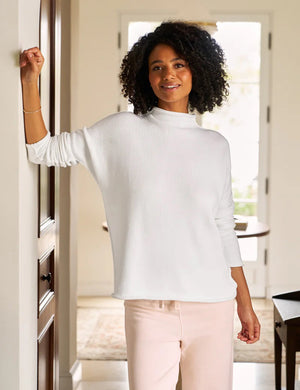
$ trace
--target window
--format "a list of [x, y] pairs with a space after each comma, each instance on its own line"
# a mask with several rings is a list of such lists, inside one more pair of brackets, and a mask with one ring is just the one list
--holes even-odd
[[[225, 53], [229, 77], [230, 92], [228, 100], [223, 106], [212, 113], [205, 113], [202, 118], [203, 127], [220, 131], [229, 141], [231, 149], [233, 194], [235, 203], [235, 214], [257, 219], [258, 188], [259, 151], [260, 117], [260, 73], [261, 55], [260, 51], [261, 45], [261, 24], [257, 22], [217, 22], [217, 31], [213, 36], [223, 49]], [[257, 261], [257, 238], [239, 240], [243, 261]]]

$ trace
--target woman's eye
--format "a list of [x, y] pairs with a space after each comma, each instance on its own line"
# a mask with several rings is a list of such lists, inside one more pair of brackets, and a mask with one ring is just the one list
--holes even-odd
[[176, 66], [174, 67], [179, 68], [186, 66], [185, 65], [181, 63], [178, 63], [174, 65]]
[[155, 68], [154, 66], [152, 70], [155, 71], [159, 70], [162, 68], [159, 66], [155, 66]]

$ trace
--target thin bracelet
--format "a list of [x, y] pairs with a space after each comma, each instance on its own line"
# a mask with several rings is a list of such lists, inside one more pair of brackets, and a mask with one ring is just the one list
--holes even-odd
[[23, 112], [26, 114], [30, 114], [35, 113], [41, 111], [41, 106], [39, 109], [35, 111], [30, 111], [32, 112], [29, 111], [25, 111], [23, 108]]

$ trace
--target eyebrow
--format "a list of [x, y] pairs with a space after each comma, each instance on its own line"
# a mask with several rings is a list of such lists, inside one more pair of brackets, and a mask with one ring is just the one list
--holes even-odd
[[[151, 66], [156, 63], [163, 63], [163, 61], [161, 60], [155, 60], [151, 62], [150, 65]], [[178, 60], [182, 60], [184, 61], [182, 58], [178, 57], [175, 58], [170, 61], [173, 62]]]

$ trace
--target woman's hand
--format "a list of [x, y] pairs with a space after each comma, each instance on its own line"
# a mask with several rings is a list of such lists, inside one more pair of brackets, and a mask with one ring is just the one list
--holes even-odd
[[44, 58], [41, 52], [38, 47], [34, 47], [23, 51], [20, 55], [21, 78], [22, 83], [37, 83], [38, 78], [44, 63]]
[[238, 304], [237, 311], [242, 327], [241, 331], [238, 334], [237, 338], [249, 344], [254, 343], [259, 340], [260, 336], [260, 330], [261, 326], [256, 315], [251, 307]]
[[242, 341], [246, 342], [247, 344], [251, 344], [259, 340], [260, 334], [260, 330], [261, 326], [253, 310], [252, 304], [249, 291], [243, 269], [242, 265], [235, 267], [231, 267], [231, 275], [234, 280], [237, 284], [237, 294], [236, 298], [237, 304], [237, 312], [242, 325], [242, 328], [237, 337]]

